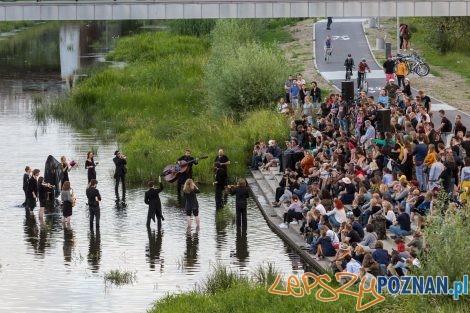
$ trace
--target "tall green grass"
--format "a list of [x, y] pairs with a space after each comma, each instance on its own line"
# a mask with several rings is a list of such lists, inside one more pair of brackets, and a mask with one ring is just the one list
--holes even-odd
[[[61, 99], [56, 103], [40, 106], [36, 109], [36, 116], [41, 119], [50, 114], [79, 128], [103, 134], [110, 130], [122, 144], [121, 148], [128, 158], [128, 179], [135, 183], [141, 183], [154, 178], [161, 173], [165, 165], [174, 163], [187, 147], [193, 150], [193, 156], [210, 155], [209, 160], [203, 160], [194, 169], [195, 179], [203, 183], [213, 183], [213, 161], [219, 148], [224, 148], [232, 163], [229, 167], [229, 173], [233, 181], [238, 177], [245, 175], [246, 167], [254, 143], [259, 140], [275, 139], [281, 140], [286, 136], [287, 122], [270, 107], [241, 115], [241, 119], [235, 120], [226, 116], [220, 111], [211, 109], [206, 99], [204, 68], [210, 47], [208, 39], [188, 36], [178, 36], [168, 33], [145, 33], [119, 40], [116, 49], [106, 57], [110, 60], [123, 61], [128, 64], [124, 69], [108, 68], [94, 74], [88, 79], [80, 83], [67, 98]], [[230, 88], [229, 81], [226, 89]]]

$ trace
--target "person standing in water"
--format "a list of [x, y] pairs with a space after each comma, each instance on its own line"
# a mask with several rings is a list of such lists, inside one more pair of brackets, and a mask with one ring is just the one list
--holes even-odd
[[199, 207], [197, 198], [196, 194], [200, 192], [192, 179], [187, 179], [184, 185], [183, 189], [183, 193], [185, 201], [185, 206], [187, 218], [187, 225], [189, 230], [191, 228], [192, 220], [192, 216], [196, 217], [195, 218], [196, 224], [199, 229], [199, 225], [200, 227]]
[[96, 216], [96, 228], [97, 232], [99, 231], [100, 223], [100, 208], [101, 196], [98, 189], [96, 188], [97, 186], [98, 180], [94, 179], [90, 181], [90, 184], [86, 191], [86, 195], [88, 200], [89, 210], [89, 214], [90, 230], [93, 231], [93, 223]]
[[113, 159], [115, 166], [116, 167], [114, 176], [115, 180], [115, 189], [116, 201], [119, 201], [119, 184], [121, 181], [122, 185], [122, 201], [125, 201], [126, 195], [125, 176], [127, 172], [127, 165], [126, 156], [122, 154], [119, 150], [115, 150], [115, 156]]
[[95, 179], [96, 181], [96, 172], [95, 167], [100, 163], [98, 162], [94, 163], [94, 155], [92, 151], [89, 151], [87, 154], [87, 159], [85, 163], [85, 169], [87, 169], [88, 183], [90, 183], [92, 179]]
[[32, 175], [28, 181], [27, 193], [27, 197], [25, 211], [27, 217], [31, 216], [33, 213], [33, 211], [37, 204], [38, 198], [38, 179], [40, 171], [39, 169], [35, 169], [32, 171]]
[[150, 222], [152, 219], [155, 223], [155, 216], [157, 219], [157, 225], [159, 230], [161, 227], [161, 221], [165, 219], [162, 214], [161, 202], [159, 197], [159, 193], [163, 190], [163, 185], [161, 179], [161, 175], [159, 178], [159, 188], [155, 188], [155, 184], [152, 180], [148, 183], [149, 189], [145, 194], [144, 202], [149, 206], [148, 211], [147, 220], [146, 224], [147, 228], [150, 228]]
[[241, 177], [238, 181], [237, 187], [229, 188], [230, 194], [236, 196], [236, 221], [237, 227], [242, 227], [246, 228], [247, 224], [247, 200], [249, 196], [249, 192], [248, 192], [246, 180]]
[[[62, 156], [61, 159], [61, 164], [63, 176], [62, 175], [61, 189], [66, 181], [69, 181], [69, 177], [68, 174], [71, 167], [70, 166], [65, 156]], [[96, 174], [95, 175], [96, 177]]]
[[48, 198], [49, 193], [54, 191], [52, 190], [53, 186], [48, 183], [45, 183], [43, 177], [39, 177], [38, 182], [38, 189], [39, 207], [40, 205], [39, 214], [39, 219], [41, 224], [43, 224], [44, 220], [44, 216], [45, 208]]
[[182, 173], [179, 174], [177, 182], [177, 189], [178, 197], [182, 196], [181, 195], [181, 190], [183, 186], [187, 179], [191, 178], [192, 180], [192, 168], [193, 164], [196, 165], [198, 164], [197, 160], [193, 157], [191, 155], [191, 151], [190, 149], [186, 149], [184, 155], [179, 158], [177, 163], [180, 164], [184, 161], [185, 162], [192, 162], [192, 163], [188, 165], [188, 168], [186, 172]]
[[227, 165], [230, 165], [230, 160], [225, 154], [223, 149], [219, 149], [218, 154], [214, 161], [214, 168], [216, 172], [214, 186], [215, 184], [215, 194], [216, 210], [222, 209], [224, 204], [223, 201], [223, 191], [227, 185], [228, 175]]
[[63, 184], [61, 194], [61, 198], [63, 205], [63, 212], [64, 222], [63, 222], [66, 228], [71, 226], [70, 225], [72, 213], [73, 201], [73, 192], [71, 188], [70, 183], [71, 182], [67, 181]]
[[28, 184], [31, 177], [31, 168], [28, 166], [25, 167], [25, 172], [23, 176], [23, 189], [25, 196], [25, 200], [22, 205], [24, 207], [26, 207], [27, 203], [28, 193]]

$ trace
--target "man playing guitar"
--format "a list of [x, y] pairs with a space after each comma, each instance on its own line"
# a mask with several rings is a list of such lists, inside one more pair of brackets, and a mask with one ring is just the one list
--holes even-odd
[[180, 167], [180, 166], [185, 165], [187, 164], [188, 168], [185, 172], [179, 174], [177, 184], [177, 191], [179, 197], [181, 194], [182, 187], [186, 181], [186, 180], [190, 178], [192, 179], [192, 168], [193, 164], [198, 164], [198, 160], [191, 156], [191, 152], [190, 149], [186, 149], [185, 154], [178, 159], [176, 167], [177, 171], [179, 171]]

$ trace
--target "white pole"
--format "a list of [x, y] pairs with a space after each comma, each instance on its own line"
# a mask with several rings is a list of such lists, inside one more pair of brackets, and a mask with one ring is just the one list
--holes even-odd
[[400, 37], [399, 26], [400, 25], [399, 18], [400, 20], [398, 13], [398, 1], [396, 1], [396, 20], [397, 26], [396, 24], [397, 30], [396, 29], [397, 35], [397, 52], [398, 54], [400, 52], [400, 48], [399, 44], [400, 40], [399, 35]]

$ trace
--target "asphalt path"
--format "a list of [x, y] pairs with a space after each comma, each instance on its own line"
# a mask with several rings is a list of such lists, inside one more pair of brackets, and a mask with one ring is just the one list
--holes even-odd
[[[385, 75], [381, 67], [376, 62], [373, 56], [366, 38], [363, 27], [363, 20], [359, 19], [335, 19], [330, 30], [326, 30], [326, 20], [317, 22], [314, 26], [314, 60], [317, 68], [323, 77], [334, 84], [341, 91], [341, 82], [345, 80], [345, 71], [344, 62], [350, 52], [355, 62], [356, 68], [353, 72], [352, 80], [354, 81], [356, 93], [357, 91], [357, 64], [365, 57], [372, 73], [367, 73], [367, 79], [369, 87], [368, 94], [377, 97], [379, 92], [385, 85]], [[436, 126], [440, 124], [440, 118], [437, 112], [441, 109], [446, 110], [446, 115], [453, 123], [456, 115], [461, 115], [463, 124], [470, 130], [470, 115], [459, 110], [452, 106], [437, 99], [440, 95], [434, 95], [428, 94], [432, 100], [431, 111], [434, 112], [433, 119]], [[324, 43], [327, 36], [332, 38], [333, 53], [327, 63], [324, 59]], [[417, 91], [413, 90], [413, 95], [417, 95]], [[425, 76], [419, 79], [426, 79]]]

